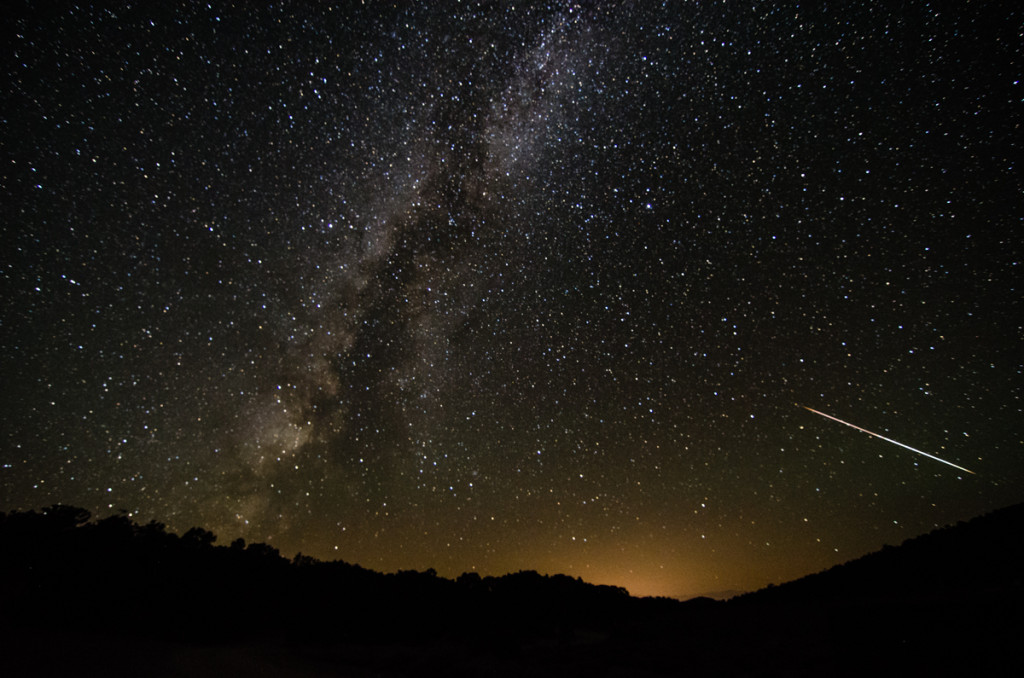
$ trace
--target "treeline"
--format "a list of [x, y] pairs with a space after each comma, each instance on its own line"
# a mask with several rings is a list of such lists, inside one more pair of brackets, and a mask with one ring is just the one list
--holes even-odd
[[439, 577], [434, 570], [383, 574], [341, 561], [323, 562], [300, 554], [290, 561], [269, 545], [236, 540], [227, 546], [217, 546], [215, 534], [197, 526], [179, 536], [167, 531], [162, 523], [135, 524], [124, 514], [93, 521], [85, 509], [56, 505], [42, 510], [0, 514], [0, 618], [11, 628], [104, 629], [127, 634], [147, 634], [191, 640], [231, 640], [233, 636], [292, 636], [304, 639], [401, 640], [486, 639], [520, 642], [539, 637], [571, 639], [581, 633], [629, 633], [631, 620], [669, 613], [679, 604], [668, 599], [632, 599], [623, 588], [592, 585], [565, 575], [545, 576], [529, 570], [494, 578], [466, 572], [455, 580]]

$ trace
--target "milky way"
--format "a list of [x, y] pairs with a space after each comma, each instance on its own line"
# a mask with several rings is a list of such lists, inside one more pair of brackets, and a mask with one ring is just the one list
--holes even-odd
[[[165, 522], [176, 530], [202, 524], [220, 535], [386, 570], [435, 567], [443, 575], [538, 569], [665, 595], [757, 587], [812, 571], [1024, 498], [1021, 421], [1020, 197], [1021, 13], [1012, 3], [983, 3], [953, 15], [916, 1], [895, 9], [860, 2], [829, 10], [770, 3], [374, 3], [351, 5], [166, 2], [12, 10], [4, 70], [2, 320], [3, 427], [0, 508], [35, 508], [59, 502]], [[977, 471], [971, 477], [809, 420], [793, 401], [828, 411]]]

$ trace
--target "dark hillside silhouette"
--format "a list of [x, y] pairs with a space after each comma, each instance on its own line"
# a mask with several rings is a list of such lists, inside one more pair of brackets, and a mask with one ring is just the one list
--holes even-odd
[[197, 526], [177, 537], [156, 521], [140, 526], [121, 514], [94, 521], [86, 510], [65, 506], [0, 515], [0, 631], [4, 639], [0, 675], [215, 675], [256, 670], [266, 675], [671, 675], [694, 672], [700, 675], [858, 675], [868, 672], [984, 673], [1008, 658], [1024, 630], [1024, 504], [926, 535], [812, 576], [727, 601], [632, 598], [622, 588], [590, 585], [576, 578], [525, 571], [492, 578], [469, 572], [451, 581], [431, 570], [383, 574], [341, 561], [324, 562], [299, 554], [289, 561], [270, 545], [237, 541], [219, 547], [213, 533]]

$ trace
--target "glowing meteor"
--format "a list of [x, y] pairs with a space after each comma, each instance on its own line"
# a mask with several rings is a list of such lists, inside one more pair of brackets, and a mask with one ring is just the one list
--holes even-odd
[[975, 474], [975, 472], [953, 463], [904, 444], [868, 430], [806, 406], [801, 406], [811, 412], [827, 418], [862, 432], [899, 446], [914, 452], [971, 474]]

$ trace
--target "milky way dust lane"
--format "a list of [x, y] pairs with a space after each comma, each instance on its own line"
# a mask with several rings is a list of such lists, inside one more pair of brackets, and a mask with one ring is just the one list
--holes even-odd
[[975, 472], [946, 460], [922, 451], [855, 425], [814, 409], [806, 406], [801, 406], [811, 412], [827, 418], [855, 429], [899, 446], [968, 473], [975, 474]]

